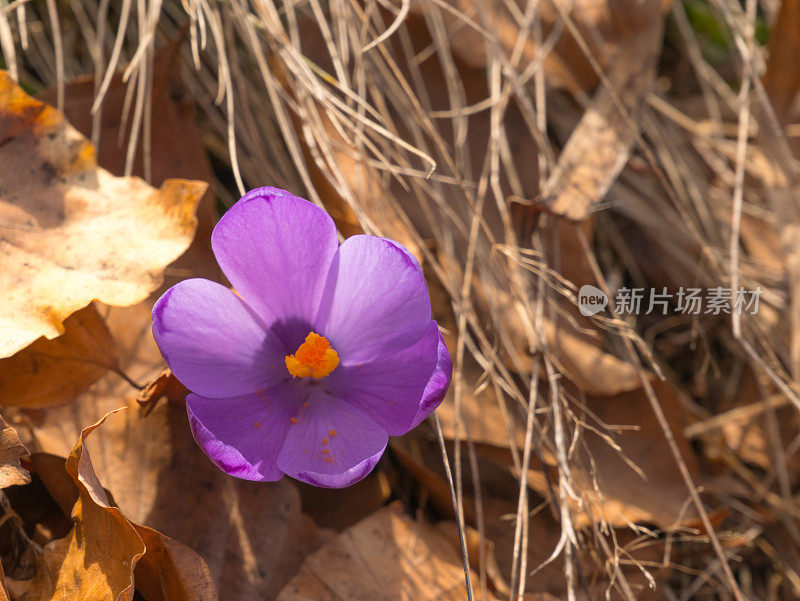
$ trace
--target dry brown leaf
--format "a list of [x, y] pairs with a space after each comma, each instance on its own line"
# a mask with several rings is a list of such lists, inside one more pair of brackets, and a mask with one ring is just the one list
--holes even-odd
[[[572, 456], [573, 487], [587, 504], [588, 513], [574, 505], [576, 526], [583, 527], [594, 521], [623, 526], [636, 522], [653, 524], [668, 530], [697, 519], [695, 507], [688, 502], [688, 492], [662, 432], [649, 405], [643, 388], [609, 396], [586, 396], [585, 402], [590, 414], [580, 417], [608, 439], [602, 437], [594, 431], [583, 431], [578, 450]], [[462, 415], [473, 441], [491, 446], [481, 452], [488, 457], [496, 456], [491, 447], [509, 448], [509, 437], [505, 418], [492, 392], [486, 390], [476, 396], [465, 395], [462, 401]], [[664, 410], [690, 473], [696, 478], [698, 470], [694, 454], [682, 432], [680, 399], [671, 385], [655, 381], [652, 386]], [[550, 489], [539, 464], [532, 457], [528, 485], [548, 498]], [[452, 403], [445, 403], [438, 409], [445, 437], [452, 439], [454, 435], [454, 415]], [[511, 411], [511, 435], [517, 446], [523, 448], [525, 436], [524, 419]], [[542, 455], [552, 482], [557, 482], [552, 454], [543, 444]], [[631, 467], [631, 463], [641, 468], [641, 473]], [[581, 416], [581, 409], [575, 406], [574, 411]], [[613, 448], [612, 443], [620, 447], [619, 451]]]
[[638, 121], [654, 81], [661, 40], [662, 19], [660, 5], [651, 2], [645, 4], [651, 8], [651, 25], [640, 29], [628, 36], [611, 63], [607, 76], [609, 85], [600, 88], [567, 142], [552, 173], [545, 183], [542, 192], [542, 201], [552, 212], [576, 221], [585, 219], [595, 205], [601, 201], [627, 162], [638, 132]]
[[194, 234], [196, 206], [206, 189], [206, 183], [170, 179], [158, 191], [137, 178], [117, 178], [96, 166], [93, 147], [54, 109], [26, 95], [5, 72], [0, 72], [0, 186], [0, 219], [4, 223], [0, 243], [0, 286], [5, 292], [0, 310], [0, 357], [9, 357], [42, 336], [53, 338], [62, 334], [66, 317], [96, 299], [114, 305], [129, 305], [140, 301], [161, 284], [161, 270], [187, 248]]
[[[481, 373], [479, 368], [471, 358], [465, 357], [463, 376], [464, 395], [461, 401], [461, 417], [469, 429], [469, 437], [477, 443], [507, 448], [515, 443], [519, 448], [524, 445], [524, 429], [514, 422], [514, 413], [509, 415], [509, 409], [503, 410], [492, 386], [482, 387], [475, 393]], [[449, 439], [454, 439], [456, 421], [454, 391], [452, 386], [443, 403], [437, 410], [445, 437]], [[465, 436], [462, 429], [462, 440]]]
[[23, 485], [30, 482], [30, 476], [27, 470], [22, 467], [20, 459], [29, 455], [28, 451], [21, 441], [15, 429], [10, 425], [0, 415], [0, 489], [15, 485]]
[[[548, 509], [544, 508], [529, 515], [529, 533], [527, 553], [526, 600], [553, 599], [569, 599], [569, 588], [565, 571], [563, 551], [553, 558], [552, 554], [558, 549], [562, 531], [561, 526]], [[613, 538], [606, 533], [595, 532], [595, 536], [606, 536], [610, 549], [619, 544], [620, 568], [637, 601], [654, 601], [659, 598], [659, 590], [652, 590], [638, 566], [630, 564], [637, 561], [642, 562], [657, 581], [669, 572], [658, 565], [662, 562], [664, 542], [656, 540], [649, 544], [630, 544], [636, 536], [625, 530], [616, 530]], [[613, 561], [604, 561], [604, 550], [586, 548], [594, 542], [589, 539], [583, 549], [575, 553], [574, 561], [580, 564], [583, 577], [576, 579], [575, 588], [576, 600], [583, 601], [602, 599], [612, 601], [630, 599], [619, 591], [619, 575], [613, 575], [614, 566]], [[485, 512], [486, 535], [494, 547], [494, 557], [502, 574], [510, 575], [513, 562], [517, 507], [515, 503], [487, 497], [484, 504]]]
[[[594, 417], [586, 419], [621, 448], [621, 454], [595, 433], [584, 432], [583, 444], [595, 467], [594, 473], [589, 468], [588, 456], [583, 466], [583, 490], [589, 502], [592, 515], [584, 518], [584, 523], [591, 519], [621, 525], [638, 522], [652, 524], [668, 530], [697, 520], [696, 508], [691, 504], [688, 491], [670, 451], [663, 433], [648, 402], [644, 388], [608, 397], [588, 397], [585, 404]], [[665, 414], [690, 474], [697, 482], [698, 468], [694, 453], [682, 433], [681, 417], [683, 412], [678, 394], [672, 386], [663, 382], [653, 382], [652, 387]], [[594, 490], [593, 478], [597, 483], [598, 491]], [[627, 461], [638, 467], [640, 474]]]
[[[132, 523], [111, 503], [95, 472], [85, 438], [116, 412], [111, 412], [93, 425], [83, 430], [78, 443], [66, 462], [66, 471], [77, 486], [78, 498], [72, 510], [75, 526], [68, 537], [53, 542], [44, 549], [36, 576], [30, 581], [18, 583], [24, 601], [39, 599], [99, 599], [113, 601], [133, 598], [133, 584], [150, 601], [217, 601], [214, 585], [205, 562], [192, 550], [152, 529]], [[61, 474], [55, 473], [56, 480], [61, 480]], [[68, 499], [59, 494], [62, 503]]]
[[[497, 45], [509, 57], [519, 53], [519, 63], [526, 66], [539, 59], [544, 45], [549, 51], [541, 58], [549, 86], [565, 88], [574, 94], [582, 94], [597, 85], [597, 75], [585, 53], [569, 28], [563, 26], [562, 11], [567, 14], [582, 41], [589, 49], [593, 58], [604, 68], [613, 63], [615, 55], [631, 33], [646, 27], [654, 9], [662, 4], [662, 0], [603, 2], [592, 0], [558, 0], [536, 4], [536, 18], [542, 26], [542, 45], [538, 46], [530, 32], [520, 26], [519, 16], [500, 0], [447, 0], [454, 10], [441, 10], [441, 17], [448, 29], [448, 40], [453, 50], [462, 60], [475, 67], [485, 67], [492, 56], [493, 44]], [[418, 12], [425, 3], [413, 3]]]
[[[509, 597], [510, 592], [506, 578], [497, 562], [494, 549], [494, 543], [486, 537], [482, 537], [479, 531], [470, 526], [465, 526], [464, 531], [469, 564], [475, 570], [479, 570], [483, 556], [487, 576], [497, 596], [504, 598]], [[454, 545], [456, 551], [460, 553], [460, 546], [458, 532], [458, 525], [453, 521], [443, 521], [436, 524], [436, 528]]]
[[103, 489], [93, 472], [88, 452], [84, 451], [85, 437], [102, 424], [105, 417], [81, 432], [80, 438], [67, 461], [66, 468], [78, 486], [79, 497], [72, 511], [75, 526], [69, 536], [49, 544], [40, 557], [36, 576], [30, 580], [18, 583], [13, 595], [20, 601], [53, 601], [81, 599], [85, 601], [113, 601], [132, 600], [134, 591], [133, 568], [145, 553], [145, 546], [133, 527], [116, 507], [110, 505]]
[[[41, 339], [12, 357], [0, 361], [0, 404], [30, 407], [39, 407], [71, 401], [108, 370], [119, 367], [109, 332], [94, 308], [94, 304], [69, 316], [64, 323], [65, 333], [54, 340]], [[213, 173], [194, 126], [191, 105], [184, 96], [176, 71], [175, 44], [164, 49], [156, 64], [153, 99], [153, 135], [150, 148], [152, 157], [152, 182], [161, 183], [170, 175], [211, 182]], [[119, 175], [124, 171], [126, 144], [118, 144], [125, 89], [118, 74], [112, 81], [104, 104], [98, 161], [102, 166]], [[86, 135], [91, 133], [91, 106], [94, 100], [94, 77], [85, 77], [67, 84], [65, 113], [74, 127]], [[216, 212], [211, 194], [206, 194], [198, 211], [199, 222], [196, 244], [171, 267], [180, 269], [188, 260], [195, 266], [202, 264], [210, 266], [199, 274], [213, 277], [218, 271], [213, 261], [199, 261], [195, 255], [208, 252], [210, 230], [215, 220]], [[56, 91], [42, 94], [42, 99], [55, 103]], [[134, 164], [134, 172], [142, 174], [141, 160]], [[174, 380], [169, 380], [168, 393], [174, 388]]]
[[153, 529], [133, 524], [146, 547], [145, 555], [135, 567], [135, 583], [137, 589], [147, 601], [216, 601], [217, 597], [212, 577], [205, 561], [191, 549]]
[[[485, 37], [485, 31], [492, 32], [507, 55], [511, 55], [524, 33], [512, 14], [500, 0], [493, 0], [479, 4], [476, 0], [447, 0], [451, 5], [484, 31], [470, 25], [465, 25], [463, 17], [457, 13], [444, 10], [440, 11], [443, 20], [449, 31], [449, 43], [454, 53], [462, 60], [474, 67], [485, 67], [489, 60], [492, 40]], [[555, 50], [547, 53], [541, 60], [550, 85], [564, 88], [574, 93], [595, 85], [596, 77], [567, 34], [559, 34]], [[536, 44], [528, 34], [521, 45], [521, 63], [528, 64], [540, 59]], [[537, 17], [546, 17], [544, 37], [552, 30], [554, 20], [552, 15], [545, 15], [540, 6]], [[421, 3], [413, 3], [418, 11], [425, 5]]]
[[[484, 67], [491, 56], [492, 44], [498, 43], [508, 57], [519, 52], [519, 63], [524, 66], [541, 59], [548, 85], [563, 88], [576, 95], [582, 95], [598, 85], [598, 75], [587, 54], [605, 71], [613, 65], [618, 53], [622, 53], [630, 35], [650, 26], [653, 13], [667, 6], [671, 0], [663, 0], [600, 2], [596, 0], [557, 0], [536, 4], [536, 18], [542, 27], [541, 42], [538, 46], [531, 33], [520, 26], [520, 16], [502, 1], [478, 2], [474, 0], [449, 0], [449, 4], [454, 5], [484, 31], [463, 24], [463, 18], [450, 11], [442, 11], [443, 20], [450, 26], [450, 44], [460, 58], [475, 66]], [[544, 56], [540, 56], [543, 49], [549, 50]], [[568, 18], [572, 27], [564, 25]]]
[[548, 348], [553, 354], [552, 358], [566, 378], [587, 394], [598, 395], [612, 395], [630, 391], [639, 388], [641, 384], [638, 369], [633, 365], [603, 351], [598, 345], [598, 341], [577, 332], [562, 321], [557, 328], [551, 321], [544, 319], [544, 331], [548, 341]]
[[763, 79], [765, 87], [779, 119], [785, 120], [800, 89], [800, 72], [797, 68], [796, 60], [800, 50], [800, 37], [797, 32], [800, 31], [800, 0], [782, 0], [769, 35], [767, 69]]
[[785, 273], [785, 260], [783, 256], [780, 240], [774, 225], [759, 217], [748, 214], [742, 214], [742, 218], [740, 234], [743, 244], [747, 250], [749, 256], [755, 263], [758, 269], [766, 272], [776, 279], [783, 277]]
[[178, 381], [169, 368], [165, 368], [156, 378], [146, 385], [138, 395], [136, 400], [142, 408], [147, 416], [160, 399], [165, 398], [170, 401], [179, 402], [184, 400], [189, 391], [185, 386]]
[[52, 340], [41, 338], [11, 357], [0, 359], [0, 405], [6, 405], [35, 408], [67, 403], [71, 401], [109, 370], [118, 368], [116, 351], [109, 331], [93, 303], [86, 307], [75, 312], [64, 321], [64, 334]]
[[714, 399], [716, 412], [706, 418], [696, 421], [685, 428], [685, 436], [702, 441], [705, 458], [729, 462], [731, 453], [745, 464], [769, 471], [781, 462], [785, 462], [788, 476], [795, 482], [800, 472], [800, 458], [796, 454], [787, 452], [779, 459], [784, 449], [790, 448], [800, 425], [797, 413], [787, 398], [771, 388], [766, 381], [759, 382], [759, 375], [749, 367], [742, 370], [739, 375], [731, 375], [723, 382], [712, 382], [708, 397]]
[[401, 513], [399, 505], [395, 504], [377, 512], [346, 531], [308, 557], [298, 573], [278, 596], [278, 601], [416, 601], [463, 600], [466, 596], [463, 567], [459, 555], [452, 546], [434, 527], [422, 522], [416, 522]]

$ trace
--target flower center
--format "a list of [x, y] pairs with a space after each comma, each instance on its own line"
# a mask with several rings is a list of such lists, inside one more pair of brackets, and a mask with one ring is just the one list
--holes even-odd
[[307, 336], [294, 354], [285, 356], [285, 364], [292, 377], [307, 377], [320, 378], [328, 375], [339, 365], [339, 359], [336, 352], [330, 345], [326, 338], [312, 331]]

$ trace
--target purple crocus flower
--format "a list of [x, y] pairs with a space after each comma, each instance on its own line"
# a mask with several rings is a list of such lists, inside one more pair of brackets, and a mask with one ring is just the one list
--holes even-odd
[[436, 322], [431, 319], [430, 299], [420, 264], [402, 245], [388, 239], [365, 235], [351, 236], [339, 247], [334, 222], [322, 209], [279, 188], [262, 188], [249, 192], [222, 217], [211, 236], [214, 254], [235, 291], [205, 279], [187, 279], [169, 289], [157, 302], [153, 310], [153, 335], [171, 371], [192, 393], [187, 396], [187, 408], [194, 437], [207, 456], [226, 473], [247, 480], [276, 481], [285, 474], [317, 486], [336, 488], [350, 485], [368, 474], [384, 452], [389, 436], [403, 435], [416, 426], [441, 403], [450, 382], [451, 360]]

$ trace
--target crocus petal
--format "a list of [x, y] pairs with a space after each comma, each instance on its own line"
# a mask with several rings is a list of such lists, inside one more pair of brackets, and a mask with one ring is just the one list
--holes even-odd
[[371, 471], [382, 455], [388, 442], [387, 433], [377, 424], [350, 404], [315, 390], [295, 417], [278, 458], [278, 468], [291, 477], [316, 486], [330, 488], [340, 488], [348, 486], [362, 479]]
[[397, 353], [382, 356], [367, 363], [339, 367], [326, 380], [326, 385], [332, 394], [353, 405], [384, 428], [390, 436], [398, 436], [404, 434], [421, 421], [441, 402], [450, 379], [450, 358], [435, 321], [430, 321], [427, 330], [418, 342]]
[[168, 365], [179, 381], [195, 393], [210, 397], [234, 397], [267, 388], [285, 378], [284, 354], [277, 342], [252, 309], [230, 290], [222, 285], [204, 279], [192, 279], [182, 281], [168, 290], [156, 303], [152, 312], [154, 338]]
[[439, 332], [437, 327], [438, 340], [437, 351], [437, 362], [435, 370], [433, 374], [426, 385], [418, 411], [411, 425], [410, 430], [414, 428], [430, 415], [441, 403], [445, 396], [449, 386], [452, 374], [452, 365], [451, 358], [445, 343], [443, 335]]
[[259, 188], [248, 193], [223, 215], [212, 233], [212, 246], [219, 265], [235, 289], [262, 318], [267, 323], [295, 319], [310, 321], [317, 313], [327, 274], [338, 245], [338, 239], [333, 221], [322, 209], [303, 199], [277, 188]]
[[399, 351], [417, 342], [424, 334], [431, 319], [431, 307], [427, 288], [420, 266], [414, 257], [398, 243], [374, 236], [358, 235], [349, 238], [342, 244], [332, 264], [317, 322], [339, 355], [343, 365], [352, 365]]
[[190, 393], [187, 398], [187, 410], [194, 438], [203, 451], [215, 465], [230, 475], [244, 479], [258, 481], [276, 481], [284, 475], [277, 465], [277, 457], [284, 443], [292, 415], [297, 411], [299, 404], [291, 395], [284, 394], [280, 386], [269, 391], [231, 398], [208, 398]]

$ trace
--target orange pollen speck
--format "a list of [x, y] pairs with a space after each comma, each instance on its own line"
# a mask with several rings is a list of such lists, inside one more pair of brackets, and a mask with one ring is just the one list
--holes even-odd
[[289, 419], [292, 424], [297, 424], [298, 422], [298, 420], [296, 418], [293, 417]]
[[328, 375], [339, 365], [339, 359], [336, 351], [332, 349], [327, 339], [312, 331], [307, 336], [304, 341], [293, 355], [286, 356], [285, 361], [286, 366], [292, 377], [307, 377], [320, 378]]

